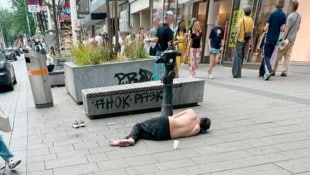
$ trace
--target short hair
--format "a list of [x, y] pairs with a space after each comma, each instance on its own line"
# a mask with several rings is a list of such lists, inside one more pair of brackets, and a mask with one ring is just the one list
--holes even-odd
[[283, 0], [277, 0], [276, 5], [275, 4], [276, 8], [283, 8], [285, 3], [285, 1]]
[[244, 12], [246, 16], [249, 16], [251, 14], [252, 8], [250, 5], [246, 5], [243, 9]]
[[208, 130], [209, 129], [211, 124], [211, 120], [207, 118], [200, 118], [200, 129], [203, 130]]
[[298, 9], [299, 3], [297, 0], [293, 0], [291, 3], [292, 9], [294, 11], [296, 11]]

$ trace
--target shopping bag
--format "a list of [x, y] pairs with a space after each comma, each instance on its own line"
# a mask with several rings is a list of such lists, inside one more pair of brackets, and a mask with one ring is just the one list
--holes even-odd
[[10, 132], [12, 129], [11, 127], [9, 118], [5, 115], [4, 114], [0, 109], [0, 131], [6, 132]]

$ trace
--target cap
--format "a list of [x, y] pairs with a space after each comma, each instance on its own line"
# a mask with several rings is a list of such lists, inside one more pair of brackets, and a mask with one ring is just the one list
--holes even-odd
[[173, 11], [167, 11], [165, 15], [165, 18], [169, 17], [173, 17], [174, 14]]

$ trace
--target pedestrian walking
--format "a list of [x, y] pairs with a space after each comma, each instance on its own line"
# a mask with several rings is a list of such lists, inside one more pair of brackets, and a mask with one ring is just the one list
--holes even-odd
[[176, 76], [174, 77], [178, 78], [179, 76], [179, 71], [181, 66], [181, 62], [185, 63], [183, 59], [186, 52], [186, 45], [187, 47], [186, 38], [186, 33], [185, 24], [184, 20], [180, 20], [178, 24], [178, 28], [175, 34], [174, 35], [174, 42], [176, 50], [180, 52], [181, 54], [181, 55], [176, 57], [176, 63], [175, 70]]
[[[10, 169], [13, 169], [21, 163], [21, 160], [14, 157], [14, 156], [10, 151], [5, 143], [1, 134], [0, 135], [0, 156], [5, 162], [5, 164], [0, 164], [0, 170], [4, 169], [7, 165]], [[0, 120], [1, 124], [0, 131], [9, 132], [11, 131], [11, 126], [8, 118], [6, 116], [5, 117], [3, 112], [0, 107]]]
[[270, 78], [274, 73], [272, 70], [271, 64], [270, 63], [270, 59], [274, 50], [279, 37], [281, 31], [284, 31], [284, 29], [286, 21], [286, 16], [282, 9], [284, 6], [284, 0], [277, 0], [275, 5], [277, 9], [273, 11], [269, 16], [267, 20], [267, 22], [263, 30], [267, 33], [266, 36], [264, 47], [264, 55], [259, 71], [259, 76], [264, 78], [267, 82]]
[[219, 19], [218, 17], [215, 23], [215, 26], [211, 31], [209, 36], [210, 58], [208, 70], [208, 75], [206, 76], [210, 79], [213, 79], [212, 71], [216, 64], [219, 62], [224, 43], [223, 42], [224, 34], [224, 30], [223, 28], [219, 26]]
[[273, 72], [274, 76], [279, 63], [284, 57], [283, 64], [283, 68], [281, 73], [280, 76], [285, 77], [287, 76], [289, 65], [292, 49], [294, 45], [297, 33], [299, 31], [301, 20], [301, 16], [297, 11], [299, 5], [298, 1], [294, 0], [291, 3], [290, 8], [290, 12], [292, 12], [288, 15], [284, 33], [282, 38], [280, 44], [276, 58], [272, 67]]
[[[253, 19], [250, 17], [252, 6], [248, 5], [243, 8], [243, 9], [245, 16], [240, 19], [239, 20], [237, 26], [237, 32], [235, 37], [236, 49], [233, 61], [232, 72], [233, 78], [241, 78], [241, 71], [244, 58], [245, 54], [245, 48], [247, 44], [253, 42], [251, 41], [250, 41], [253, 35], [254, 23]], [[251, 43], [250, 46], [251, 48]]]
[[191, 77], [194, 77], [196, 74], [196, 70], [198, 66], [198, 63], [200, 63], [202, 48], [202, 31], [200, 26], [199, 21], [196, 21], [192, 29], [192, 33], [190, 37], [190, 43], [189, 41], [190, 48], [189, 46], [190, 51], [191, 65], [190, 69], [190, 73]]

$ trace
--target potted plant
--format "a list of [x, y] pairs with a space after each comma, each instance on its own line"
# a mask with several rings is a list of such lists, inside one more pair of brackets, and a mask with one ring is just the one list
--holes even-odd
[[125, 47], [125, 51], [124, 56], [118, 56], [105, 47], [95, 47], [92, 45], [85, 46], [81, 44], [71, 49], [71, 53], [73, 62], [65, 62], [64, 66], [65, 76], [65, 85], [68, 92], [78, 104], [82, 104], [82, 96], [81, 91], [82, 89], [109, 86], [123, 84], [129, 84], [139, 82], [150, 81], [152, 78], [152, 74], [155, 60], [151, 58], [147, 57], [142, 44], [133, 42], [133, 43]]

